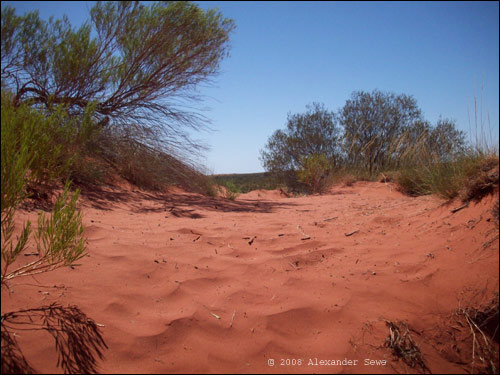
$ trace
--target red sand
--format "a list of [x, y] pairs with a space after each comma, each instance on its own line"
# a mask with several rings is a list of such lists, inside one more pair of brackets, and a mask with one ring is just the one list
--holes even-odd
[[[466, 367], [453, 363], [430, 337], [442, 321], [472, 295], [487, 299], [498, 288], [499, 274], [498, 239], [483, 249], [483, 244], [497, 234], [491, 216], [492, 196], [452, 214], [449, 209], [461, 205], [457, 201], [447, 205], [435, 197], [408, 198], [384, 183], [357, 183], [351, 187], [338, 187], [323, 196], [285, 198], [278, 192], [259, 191], [241, 195], [234, 201], [174, 191], [163, 195], [127, 190], [110, 190], [88, 194], [82, 200], [88, 255], [76, 269], [65, 268], [32, 277], [18, 278], [11, 282], [12, 294], [2, 287], [1, 313], [58, 302], [64, 306], [77, 304], [90, 318], [103, 325], [102, 333], [109, 348], [99, 366], [102, 373], [254, 373], [258, 372], [285, 373], [392, 373], [409, 371], [401, 361], [394, 360], [389, 349], [382, 347], [389, 332], [383, 320], [405, 321], [422, 335], [414, 335], [432, 372], [466, 372]], [[29, 363], [41, 373], [59, 372], [53, 338], [23, 331], [17, 338]], [[21, 211], [16, 219], [19, 224], [28, 217], [36, 224], [36, 212]], [[322, 360], [346, 360], [350, 363], [311, 365]], [[385, 365], [365, 365], [365, 360], [388, 360]], [[20, 257], [22, 262], [29, 262], [31, 257]]]

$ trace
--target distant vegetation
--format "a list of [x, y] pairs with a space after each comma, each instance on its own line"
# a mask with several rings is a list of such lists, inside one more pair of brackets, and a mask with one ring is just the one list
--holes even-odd
[[279, 186], [277, 179], [269, 173], [265, 172], [265, 173], [234, 174], [228, 174], [214, 175], [213, 178], [216, 184], [223, 186], [232, 192], [237, 194], [244, 193], [259, 189], [272, 190], [278, 188]]
[[288, 115], [287, 128], [273, 133], [261, 153], [263, 167], [280, 182], [285, 184], [295, 191], [306, 190], [312, 193], [320, 193], [336, 182], [351, 180], [392, 180], [402, 192], [414, 196], [434, 193], [448, 199], [459, 196], [466, 202], [488, 192], [498, 191], [498, 149], [484, 142], [468, 143], [464, 133], [456, 129], [455, 122], [449, 119], [439, 119], [434, 126], [424, 119], [415, 99], [405, 94], [384, 93], [376, 90], [372, 92], [354, 92], [344, 106], [335, 113], [325, 109], [323, 105], [313, 103], [304, 114]]

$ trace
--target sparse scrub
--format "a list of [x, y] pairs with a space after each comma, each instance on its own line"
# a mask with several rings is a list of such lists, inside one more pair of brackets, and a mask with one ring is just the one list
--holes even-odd
[[[383, 181], [388, 183], [388, 178], [395, 183], [400, 191], [413, 196], [428, 194], [437, 194], [447, 199], [457, 197], [464, 185], [466, 176], [470, 179], [469, 169], [482, 158], [481, 153], [467, 146], [464, 133], [456, 129], [455, 121], [440, 118], [434, 126], [424, 119], [415, 99], [410, 96], [402, 94], [384, 93], [376, 90], [370, 93], [356, 91], [336, 115], [317, 105], [305, 114], [288, 116], [288, 128], [284, 131], [278, 130], [269, 139], [265, 149], [261, 152], [264, 168], [296, 191], [305, 185], [309, 192], [316, 191], [313, 168], [304, 164], [315, 154], [325, 155], [335, 171], [334, 183], [343, 183], [343, 176], [351, 176], [354, 180], [377, 181], [384, 174]], [[305, 173], [309, 168], [312, 173]], [[484, 181], [478, 184], [488, 184]]]
[[497, 155], [480, 155], [475, 162], [470, 165], [465, 172], [464, 181], [464, 186], [461, 193], [461, 199], [464, 201], [479, 200], [486, 195], [498, 192], [499, 184], [499, 159]]
[[273, 175], [269, 173], [249, 173], [247, 174], [239, 174], [217, 175], [211, 176], [217, 184], [222, 185], [226, 185], [227, 183], [234, 184], [236, 189], [235, 191], [239, 193], [246, 193], [250, 191], [261, 189], [268, 190], [273, 190], [278, 188], [281, 186]]
[[283, 130], [277, 130], [269, 139], [265, 147], [261, 152], [261, 160], [265, 169], [276, 177], [280, 183], [284, 183], [294, 190], [302, 190], [304, 186], [297, 177], [297, 171], [305, 169], [305, 162], [314, 155], [323, 155], [334, 169], [341, 163], [341, 132], [336, 115], [317, 102], [307, 106], [307, 111], [303, 114], [289, 114], [287, 120], [287, 128]]
[[386, 93], [375, 90], [370, 93], [361, 91], [352, 93], [351, 97], [339, 111], [338, 118], [343, 130], [343, 154], [345, 155], [344, 164], [347, 169], [361, 169], [367, 171], [370, 176], [375, 176], [382, 170], [388, 169], [398, 162], [401, 154], [409, 144], [413, 143], [416, 135], [420, 133], [420, 129], [425, 126], [425, 122], [414, 98], [404, 94], [397, 95], [393, 93]]
[[[400, 191], [414, 196], [430, 194], [436, 194], [446, 199], [452, 199], [459, 196], [464, 201], [481, 198], [485, 195], [498, 189], [498, 156], [494, 155], [487, 156], [482, 153], [471, 150], [458, 156], [453, 161], [441, 161], [430, 154], [422, 158], [412, 166], [402, 167], [396, 174], [395, 180]], [[496, 164], [496, 173], [494, 167]]]
[[311, 193], [322, 193], [328, 189], [332, 185], [333, 166], [324, 154], [314, 154], [307, 157], [302, 160], [302, 167], [299, 168], [297, 172], [298, 180], [302, 183], [306, 185]]
[[228, 181], [223, 181], [218, 187], [218, 189], [220, 193], [223, 197], [231, 200], [235, 200], [237, 197], [241, 192], [241, 191], [237, 185], [231, 180], [226, 180]]
[[345, 175], [339, 180], [343, 186], [348, 187], [355, 185], [353, 184], [358, 180], [352, 175]]
[[462, 329], [458, 330], [461, 334], [465, 333], [471, 348], [470, 358], [464, 358], [470, 367], [470, 373], [491, 374], [498, 374], [499, 370], [499, 354], [498, 350], [499, 336], [499, 294], [497, 290], [488, 302], [479, 306], [467, 306], [461, 307], [456, 311], [455, 315]]

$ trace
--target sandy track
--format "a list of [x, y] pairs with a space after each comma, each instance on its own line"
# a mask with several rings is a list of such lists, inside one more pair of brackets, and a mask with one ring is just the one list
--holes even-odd
[[[393, 360], [390, 351], [382, 346], [388, 333], [383, 320], [403, 320], [423, 335], [415, 337], [432, 372], [465, 372], [428, 339], [442, 320], [468, 298], [488, 298], [498, 287], [498, 239], [483, 249], [484, 242], [496, 235], [490, 212], [493, 202], [491, 197], [453, 214], [449, 210], [460, 203], [445, 205], [436, 197], [409, 198], [383, 183], [358, 183], [351, 187], [335, 188], [327, 195], [285, 199], [277, 192], [257, 191], [242, 195], [235, 201], [202, 197], [177, 191], [162, 195], [131, 191], [109, 190], [87, 194], [83, 201], [89, 256], [75, 269], [63, 269], [31, 278], [20, 278], [12, 282], [13, 294], [2, 289], [2, 312], [57, 302], [63, 305], [75, 304], [101, 325], [108, 348], [99, 370], [105, 373], [233, 372], [238, 373], [270, 372], [287, 373], [389, 372], [406, 371], [404, 364]], [[41, 372], [57, 371], [52, 339], [24, 332], [18, 339], [30, 364]], [[312, 365], [316, 360], [358, 360], [357, 365]], [[385, 365], [364, 365], [365, 359], [389, 360]], [[17, 221], [35, 217], [36, 212], [21, 212]]]

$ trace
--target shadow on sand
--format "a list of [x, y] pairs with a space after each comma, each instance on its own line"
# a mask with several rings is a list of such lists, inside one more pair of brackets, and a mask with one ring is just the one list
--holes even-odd
[[296, 204], [288, 200], [282, 202], [262, 200], [237, 200], [232, 200], [220, 197], [210, 197], [192, 193], [156, 192], [149, 192], [137, 190], [105, 189], [107, 188], [93, 187], [95, 188], [82, 190], [81, 196], [85, 201], [84, 205], [103, 210], [112, 210], [119, 204], [127, 204], [134, 213], [165, 212], [177, 217], [189, 217], [195, 219], [204, 217], [200, 214], [195, 212], [197, 208], [212, 211], [231, 212], [271, 213], [278, 208], [296, 206]]

